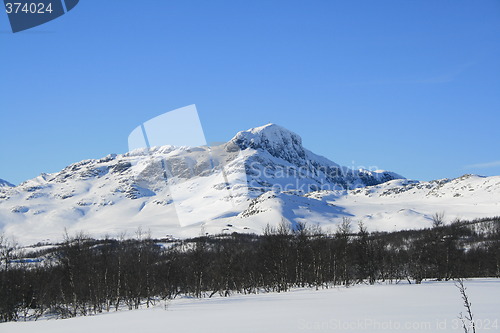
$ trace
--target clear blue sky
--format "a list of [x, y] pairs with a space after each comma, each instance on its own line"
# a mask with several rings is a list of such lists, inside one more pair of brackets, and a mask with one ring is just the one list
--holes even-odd
[[237, 131], [274, 122], [301, 134], [306, 148], [347, 166], [375, 166], [397, 172], [409, 178], [426, 180], [459, 176], [466, 173], [500, 176], [500, 0], [459, 0], [239, 1], [81, 0], [77, 7], [58, 19], [29, 31], [11, 34], [6, 13], [0, 11], [0, 146], [1, 152], [0, 177], [16, 184], [44, 172], [56, 172], [73, 162], [127, 151], [127, 135], [139, 124], [164, 112], [190, 104], [196, 104], [209, 142], [229, 140]]

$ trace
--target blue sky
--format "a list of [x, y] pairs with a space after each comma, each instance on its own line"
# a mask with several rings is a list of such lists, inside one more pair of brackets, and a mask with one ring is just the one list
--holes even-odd
[[127, 137], [134, 128], [143, 122], [167, 111], [196, 103], [208, 142], [228, 141], [237, 131], [274, 122], [301, 134], [305, 147], [342, 165], [373, 167], [391, 170], [410, 178], [426, 180], [459, 176], [466, 173], [500, 176], [500, 2], [496, 0], [290, 1], [232, 1], [82, 0], [71, 12], [42, 26], [15, 34], [11, 34], [6, 13], [0, 13], [0, 146], [1, 152], [0, 177], [16, 184], [44, 172], [56, 172], [73, 162], [127, 151]]

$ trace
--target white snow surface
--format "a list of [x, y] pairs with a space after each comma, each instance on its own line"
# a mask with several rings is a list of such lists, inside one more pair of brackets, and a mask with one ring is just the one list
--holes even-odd
[[[340, 287], [316, 290], [308, 289], [298, 289], [285, 293], [273, 293], [253, 295], [236, 295], [225, 298], [220, 297], [201, 299], [176, 299], [170, 302], [166, 308], [162, 305], [147, 309], [129, 311], [125, 310], [89, 317], [84, 317], [62, 320], [41, 320], [33, 322], [0, 323], [0, 331], [7, 333], [64, 333], [115, 332], [126, 333], [163, 331], [174, 332], [240, 332], [272, 332], [276, 333], [315, 332], [464, 332], [457, 315], [464, 310], [460, 295], [453, 282], [424, 282], [420, 285], [401, 283], [402, 284], [359, 285], [348, 288]], [[498, 332], [500, 328], [500, 299], [497, 294], [500, 287], [500, 279], [473, 279], [464, 282], [473, 310], [477, 332]]]
[[284, 222], [292, 225], [301, 222], [333, 230], [344, 217], [363, 221], [370, 230], [398, 230], [408, 228], [423, 228], [431, 225], [431, 215], [443, 211], [448, 222], [456, 218], [469, 219], [500, 215], [500, 177], [484, 177], [468, 175], [459, 178], [425, 182], [408, 180], [395, 173], [387, 171], [351, 170], [303, 148], [300, 136], [277, 125], [269, 125], [241, 132], [228, 142], [216, 147], [183, 147], [165, 146], [137, 150], [121, 155], [109, 155], [99, 160], [86, 160], [73, 164], [55, 174], [42, 174], [15, 187], [0, 187], [0, 230], [25, 245], [42, 242], [56, 242], [61, 240], [66, 230], [70, 235], [82, 231], [94, 237], [126, 235], [133, 238], [138, 228], [156, 238], [170, 236], [181, 238], [198, 236], [202, 233], [218, 234], [235, 232], [262, 233], [267, 224], [276, 225]]

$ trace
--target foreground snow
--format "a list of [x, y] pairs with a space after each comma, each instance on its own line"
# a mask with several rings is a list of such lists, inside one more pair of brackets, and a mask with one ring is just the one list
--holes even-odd
[[[101, 332], [110, 331], [124, 333], [155, 331], [159, 330], [173, 332], [289, 332], [325, 331], [338, 332], [464, 332], [457, 317], [463, 310], [460, 295], [453, 282], [425, 282], [420, 285], [400, 284], [396, 285], [356, 286], [349, 288], [336, 288], [318, 291], [305, 289], [279, 294], [275, 293], [255, 295], [238, 295], [227, 298], [197, 299], [178, 299], [169, 303], [166, 311], [163, 306], [147, 309], [106, 314], [92, 317], [86, 317], [64, 320], [43, 320], [36, 322], [6, 323], [0, 325], [0, 332], [32, 333]], [[500, 300], [498, 296], [500, 289], [500, 279], [474, 279], [465, 282], [476, 320], [477, 332], [494, 332], [500, 330]]]

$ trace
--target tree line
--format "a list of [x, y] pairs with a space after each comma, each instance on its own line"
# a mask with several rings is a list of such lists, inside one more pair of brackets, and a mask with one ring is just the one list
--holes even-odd
[[196, 297], [229, 296], [234, 293], [284, 292], [295, 287], [327, 288], [339, 285], [349, 286], [361, 283], [374, 284], [379, 282], [394, 283], [405, 281], [418, 284], [425, 279], [445, 280], [469, 277], [500, 277], [500, 218], [455, 222], [445, 226], [436, 214], [432, 228], [394, 232], [368, 232], [363, 224], [354, 225], [351, 220], [345, 218], [334, 233], [327, 233], [319, 228], [298, 224], [293, 227], [283, 224], [277, 227], [267, 227], [263, 235], [241, 234], [206, 236], [180, 241], [159, 240], [140, 233], [133, 239], [93, 239], [81, 234], [66, 238], [64, 242], [48, 249], [24, 255], [5, 239], [0, 237], [0, 321], [32, 320], [44, 316], [65, 318], [118, 310], [152, 306], [159, 301], [186, 295]]

